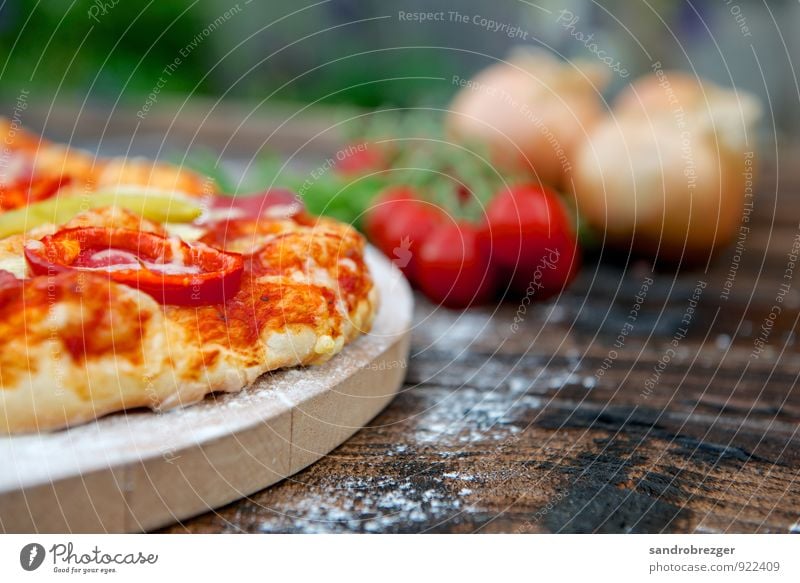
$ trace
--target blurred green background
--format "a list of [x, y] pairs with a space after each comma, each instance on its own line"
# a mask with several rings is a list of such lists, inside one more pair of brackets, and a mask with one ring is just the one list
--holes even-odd
[[[451, 2], [406, 0], [395, 2], [336, 0], [318, 2], [278, 0], [268, 2], [216, 0], [186, 2], [107, 0], [5, 0], [0, 8], [0, 87], [6, 111], [23, 88], [38, 102], [82, 101], [139, 105], [157, 88], [159, 97], [197, 95], [277, 102], [306, 102], [343, 103], [362, 107], [444, 105], [455, 90], [451, 75], [469, 75], [520, 44], [544, 45], [566, 57], [593, 58], [587, 47], [556, 21], [561, 9], [579, 16], [578, 29], [592, 33], [599, 45], [634, 74], [646, 71], [655, 59], [667, 66], [691, 70], [727, 85], [737, 85], [767, 98], [781, 129], [796, 130], [797, 78], [791, 63], [800, 55], [800, 5], [795, 1], [720, 0], [715, 2], [544, 1], [535, 3], [512, 0]], [[472, 22], [474, 16], [517, 26], [526, 34], [514, 38]], [[404, 20], [399, 12], [431, 12], [444, 11], [444, 20], [421, 22]], [[468, 16], [471, 22], [452, 21], [450, 10]], [[165, 77], [165, 69], [178, 58], [181, 63]], [[612, 92], [627, 81], [617, 77]]]

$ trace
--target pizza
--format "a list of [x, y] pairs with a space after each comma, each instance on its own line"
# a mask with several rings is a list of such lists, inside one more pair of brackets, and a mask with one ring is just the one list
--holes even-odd
[[198, 402], [211, 392], [239, 392], [267, 371], [293, 366], [321, 364], [337, 354], [349, 342], [369, 330], [379, 301], [364, 258], [365, 240], [352, 227], [327, 218], [310, 216], [292, 194], [276, 190], [250, 197], [220, 196], [212, 180], [184, 168], [138, 159], [100, 159], [78, 150], [49, 142], [0, 119], [0, 143], [6, 144], [0, 160], [0, 434], [52, 431], [127, 409], [146, 407], [157, 411]]

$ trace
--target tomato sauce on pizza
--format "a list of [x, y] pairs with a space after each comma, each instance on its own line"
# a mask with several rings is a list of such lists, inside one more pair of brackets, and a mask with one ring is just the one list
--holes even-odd
[[[207, 178], [185, 169], [139, 159], [96, 159], [90, 154], [52, 143], [17, 128], [9, 147], [18, 171], [0, 178], [0, 433], [50, 431], [134, 407], [158, 409], [191, 404], [216, 391], [240, 391], [265, 372], [282, 367], [322, 363], [334, 356], [349, 342], [369, 330], [379, 301], [364, 258], [365, 239], [351, 227], [333, 220], [309, 215], [290, 192], [273, 190], [250, 197], [223, 197]], [[0, 119], [0, 138], [9, 124]]]

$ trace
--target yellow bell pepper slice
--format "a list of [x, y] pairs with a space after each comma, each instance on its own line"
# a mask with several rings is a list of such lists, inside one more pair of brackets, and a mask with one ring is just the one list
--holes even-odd
[[91, 193], [86, 196], [58, 196], [17, 209], [0, 214], [0, 238], [23, 232], [48, 223], [60, 224], [66, 222], [79, 213], [90, 209], [111, 206], [121, 207], [136, 213], [147, 219], [159, 222], [184, 223], [190, 222], [201, 215], [202, 209], [198, 203], [181, 198], [157, 195], [120, 194], [108, 193]]

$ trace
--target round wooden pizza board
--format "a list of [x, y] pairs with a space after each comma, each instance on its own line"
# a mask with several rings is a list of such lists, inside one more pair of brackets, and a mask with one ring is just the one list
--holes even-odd
[[406, 371], [413, 302], [409, 286], [396, 267], [371, 248], [366, 257], [382, 298], [372, 332], [356, 340], [324, 366], [292, 369], [265, 374], [252, 386], [237, 394], [213, 395], [191, 407], [164, 412], [136, 411], [109, 416], [88, 424], [55, 433], [0, 438], [0, 532], [136, 532], [154, 529], [213, 509], [274, 484], [320, 459], [366, 424], [389, 403], [401, 385]]

